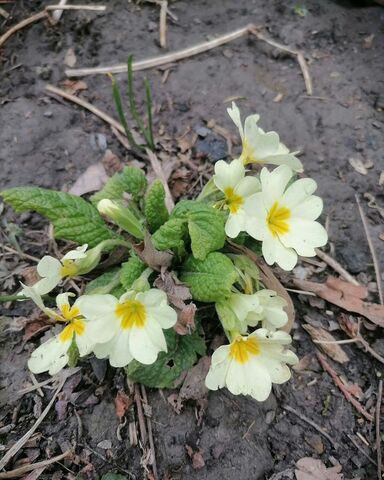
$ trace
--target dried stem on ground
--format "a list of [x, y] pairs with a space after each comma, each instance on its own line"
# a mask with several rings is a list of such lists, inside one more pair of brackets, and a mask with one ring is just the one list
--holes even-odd
[[26, 434], [13, 445], [0, 461], [0, 470], [5, 467], [5, 466], [13, 457], [24, 445], [31, 436], [33, 434], [49, 412], [53, 404], [61, 390], [65, 382], [67, 377], [63, 377], [51, 400], [40, 416], [30, 430], [27, 431]]
[[[175, 52], [144, 60], [133, 62], [132, 66], [134, 71], [147, 69], [182, 60], [210, 50], [225, 44], [249, 34], [255, 35], [257, 39], [265, 42], [274, 47], [284, 51], [294, 56], [297, 60], [301, 69], [303, 76], [307, 93], [310, 97], [313, 93], [313, 89], [312, 82], [307, 63], [302, 52], [290, 48], [264, 36], [256, 25], [249, 24], [244, 27], [209, 41]], [[77, 77], [95, 74], [118, 73], [122, 73], [127, 71], [127, 66], [125, 63], [104, 67], [72, 69], [67, 69], [64, 73], [69, 77]]]
[[341, 277], [353, 284], [357, 286], [359, 286], [360, 285], [354, 277], [348, 272], [333, 258], [321, 250], [320, 249], [316, 249], [316, 255], [338, 273], [339, 273]]
[[159, 29], [159, 41], [160, 45], [162, 48], [166, 48], [167, 44], [167, 16], [168, 4], [167, 0], [162, 0], [160, 4], [160, 8]]
[[355, 195], [356, 200], [361, 218], [366, 236], [368, 244], [371, 254], [374, 266], [377, 286], [380, 302], [383, 306], [384, 302], [382, 287], [382, 284], [380, 268], [375, 249], [370, 235], [368, 223], [364, 212], [361, 205], [358, 195]]
[[375, 414], [376, 440], [377, 462], [377, 472], [378, 480], [382, 480], [382, 462], [381, 439], [380, 425], [381, 419], [381, 409], [383, 390], [383, 381], [382, 378], [379, 383], [377, 398], [376, 410]]
[[323, 355], [318, 352], [316, 352], [317, 357], [322, 367], [331, 377], [336, 385], [341, 391], [345, 397], [354, 407], [357, 411], [369, 421], [372, 422], [374, 418], [371, 414], [367, 412], [365, 408], [355, 399], [347, 389], [344, 384], [339, 377], [336, 372], [327, 361]]
[[339, 446], [337, 442], [321, 427], [318, 425], [313, 421], [304, 415], [293, 408], [287, 405], [286, 405], [281, 408], [293, 414], [311, 426], [327, 439], [331, 444], [335, 450], [337, 450]]
[[61, 454], [50, 459], [39, 462], [32, 464], [28, 464], [8, 472], [4, 472], [0, 473], [0, 479], [6, 479], [19, 478], [28, 472], [36, 470], [48, 466], [52, 464], [60, 461], [69, 456], [73, 452], [70, 450], [68, 450], [62, 454]]
[[152, 468], [154, 480], [158, 480], [158, 474], [156, 460], [156, 455], [154, 441], [152, 428], [151, 417], [148, 412], [149, 408], [149, 405], [145, 387], [144, 385], [141, 385], [142, 399], [145, 406], [144, 411], [146, 418], [149, 443], [151, 454], [152, 464]]

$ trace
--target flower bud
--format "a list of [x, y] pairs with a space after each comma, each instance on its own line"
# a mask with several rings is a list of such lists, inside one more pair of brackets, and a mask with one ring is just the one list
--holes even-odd
[[109, 218], [115, 222], [119, 227], [126, 231], [133, 236], [141, 240], [144, 238], [144, 234], [142, 226], [139, 221], [135, 216], [129, 209], [130, 208], [123, 207], [111, 200], [107, 199], [103, 199], [99, 201], [97, 207], [99, 212], [103, 215]]

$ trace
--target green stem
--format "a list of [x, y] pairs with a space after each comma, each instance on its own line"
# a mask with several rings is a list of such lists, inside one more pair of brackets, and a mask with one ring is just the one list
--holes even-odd
[[127, 137], [128, 141], [131, 146], [133, 150], [140, 150], [141, 148], [135, 141], [132, 134], [130, 130], [124, 113], [121, 96], [120, 91], [116, 82], [112, 74], [110, 77], [112, 81], [112, 92], [114, 99], [118, 115], [120, 120], [122, 124]]
[[153, 128], [152, 107], [152, 100], [150, 84], [146, 78], [144, 81], [145, 86], [146, 98], [147, 107], [148, 123], [148, 128], [149, 142], [147, 142], [149, 147], [154, 151], [155, 147], [153, 132]]
[[20, 295], [14, 294], [16, 295], [10, 295], [0, 296], [0, 303], [4, 303], [17, 300], [29, 300], [30, 298], [26, 296]]

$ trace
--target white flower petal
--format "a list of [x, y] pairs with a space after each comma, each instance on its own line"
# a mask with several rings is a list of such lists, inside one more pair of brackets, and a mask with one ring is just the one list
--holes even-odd
[[153, 322], [151, 322], [150, 327], [138, 328], [132, 328], [129, 339], [129, 349], [133, 357], [134, 358], [141, 363], [146, 364], [151, 364], [156, 361], [159, 351], [166, 350], [166, 346], [164, 336], [161, 327]]
[[166, 304], [159, 304], [156, 308], [155, 306], [151, 307], [146, 306], [147, 316], [147, 321], [152, 321], [160, 325], [161, 329], [168, 329], [172, 327], [176, 324], [177, 318], [177, 313], [173, 308]]
[[297, 205], [291, 210], [291, 214], [292, 218], [300, 218], [306, 220], [316, 220], [320, 215], [323, 209], [323, 202], [321, 198], [317, 196], [312, 195], [304, 200], [301, 204]]
[[272, 154], [264, 158], [264, 163], [275, 165], [286, 165], [296, 172], [300, 173], [304, 170], [301, 162], [293, 153], [286, 153]]
[[[226, 378], [228, 369], [230, 364], [230, 360], [227, 353], [225, 357], [221, 362], [214, 363], [212, 362], [209, 370], [205, 380], [205, 384], [208, 389], [212, 390], [216, 390], [225, 387], [226, 383]], [[215, 354], [218, 350], [223, 347], [219, 347], [220, 348], [213, 353]]]
[[225, 232], [228, 237], [232, 238], [236, 238], [239, 234], [241, 232], [245, 230], [245, 226], [246, 218], [244, 210], [240, 209], [235, 215], [230, 213], [227, 219], [225, 227]]
[[259, 312], [260, 310], [260, 302], [257, 294], [250, 295], [238, 293], [234, 293], [229, 296], [228, 302], [231, 308], [241, 323], [245, 321], [249, 313], [254, 311]]
[[88, 247], [88, 243], [83, 245], [75, 249], [70, 251], [62, 257], [61, 261], [66, 260], [75, 260], [84, 258], [88, 255], [85, 253]]
[[317, 184], [313, 179], [307, 178], [303, 178], [295, 181], [287, 188], [281, 200], [282, 204], [286, 207], [290, 209], [302, 204], [302, 202], [312, 195], [317, 188]]
[[227, 188], [235, 188], [238, 183], [244, 178], [245, 174], [245, 169], [242, 163], [238, 159], [234, 159], [230, 164], [222, 160], [216, 162], [215, 167], [215, 175], [213, 176], [213, 180], [217, 188], [223, 191]]
[[48, 371], [50, 375], [54, 375], [59, 371], [67, 364], [68, 360], [67, 352], [72, 341], [64, 342], [60, 341], [58, 337], [54, 337], [41, 345], [32, 353], [27, 365], [31, 371], [36, 374]]
[[[113, 339], [110, 344], [111, 347], [109, 355], [109, 359], [110, 365], [116, 368], [123, 367], [127, 365], [132, 361], [133, 357], [130, 351], [129, 347], [131, 331], [128, 330], [124, 331], [120, 331]], [[102, 347], [97, 347], [100, 348], [99, 353]]]
[[103, 319], [107, 322], [117, 321], [117, 318], [115, 314], [115, 309], [118, 301], [113, 295], [107, 294], [97, 294], [93, 295], [92, 294], [88, 295], [84, 295], [78, 298], [76, 304], [80, 309], [82, 315], [88, 319], [94, 320], [97, 319]]
[[281, 241], [284, 246], [292, 248], [300, 255], [310, 257], [316, 255], [315, 248], [323, 246], [327, 243], [328, 239], [327, 233], [324, 227], [318, 222], [299, 219], [293, 219], [289, 221], [290, 228], [288, 232], [281, 237]]
[[232, 102], [232, 107], [227, 109], [227, 112], [234, 123], [239, 130], [240, 135], [243, 140], [244, 134], [243, 128], [241, 120], [240, 111], [235, 102]]
[[153, 288], [144, 292], [140, 292], [135, 295], [136, 299], [142, 303], [147, 307], [157, 307], [161, 304], [167, 304], [167, 296], [165, 292], [159, 289]]
[[38, 274], [42, 277], [55, 277], [59, 276], [61, 278], [60, 272], [62, 267], [61, 262], [55, 258], [51, 256], [44, 256], [40, 261], [37, 266], [37, 270]]
[[259, 163], [264, 163], [264, 159], [268, 157], [277, 153], [279, 144], [279, 137], [277, 133], [272, 131], [265, 133], [262, 129], [258, 127], [251, 115], [245, 119], [245, 138], [247, 143], [251, 146], [254, 156], [253, 161]]
[[41, 296], [46, 294], [50, 292], [59, 284], [62, 279], [63, 278], [59, 275], [55, 276], [52, 276], [43, 278], [37, 282], [33, 285], [33, 289]]
[[61, 312], [64, 306], [64, 309], [66, 305], [70, 305], [69, 298], [70, 297], [75, 297], [75, 294], [71, 292], [65, 292], [67, 293], [63, 293], [56, 296], [56, 303], [57, 307]]
[[264, 167], [261, 172], [260, 177], [262, 188], [262, 193], [265, 205], [267, 209], [271, 208], [271, 207], [276, 201], [279, 202], [285, 190], [288, 183], [291, 179], [293, 175], [293, 171], [286, 165], [281, 165], [270, 172]]
[[249, 176], [247, 176], [242, 179], [238, 183], [235, 188], [235, 193], [239, 195], [244, 198], [248, 197], [260, 191], [261, 187], [261, 185], [259, 179], [255, 177]]

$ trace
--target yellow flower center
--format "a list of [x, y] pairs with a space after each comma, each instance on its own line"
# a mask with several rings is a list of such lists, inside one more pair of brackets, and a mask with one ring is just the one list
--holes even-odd
[[232, 187], [228, 187], [224, 189], [225, 199], [226, 204], [231, 214], [236, 214], [243, 204], [244, 202], [244, 198], [239, 195], [235, 193], [233, 188]]
[[59, 341], [66, 342], [72, 339], [74, 334], [81, 336], [85, 330], [85, 323], [83, 318], [81, 315], [80, 309], [76, 306], [71, 307], [69, 304], [62, 304], [60, 309], [62, 316], [57, 315], [56, 320], [63, 322], [70, 322], [62, 331], [59, 336]]
[[246, 165], [250, 163], [259, 163], [255, 156], [254, 149], [250, 145], [246, 139], [244, 139], [242, 143], [242, 152], [240, 158], [240, 159], [244, 165]]
[[146, 310], [144, 304], [136, 300], [129, 300], [117, 305], [115, 311], [117, 317], [121, 319], [121, 325], [122, 329], [128, 329], [134, 327], [139, 328], [143, 328], [145, 324], [146, 320]]
[[74, 261], [69, 259], [62, 261], [62, 266], [60, 272], [62, 278], [67, 277], [73, 277], [77, 275], [78, 269]]
[[241, 364], [245, 364], [249, 361], [249, 357], [253, 355], [256, 356], [260, 354], [260, 345], [254, 337], [250, 338], [246, 338], [239, 336], [231, 343], [230, 350], [230, 356], [237, 362]]
[[268, 213], [267, 218], [267, 225], [271, 232], [274, 236], [287, 234], [289, 230], [289, 223], [286, 221], [290, 218], [291, 214], [289, 209], [283, 206], [280, 206], [277, 201], [272, 205], [272, 206]]
[[85, 328], [85, 324], [84, 320], [78, 318], [76, 319], [71, 320], [70, 324], [67, 325], [60, 334], [59, 337], [60, 341], [65, 342], [72, 340], [74, 334], [75, 334], [80, 336], [84, 334]]

